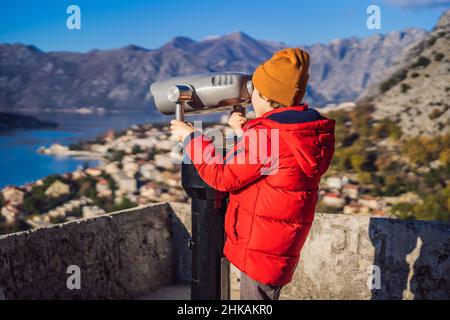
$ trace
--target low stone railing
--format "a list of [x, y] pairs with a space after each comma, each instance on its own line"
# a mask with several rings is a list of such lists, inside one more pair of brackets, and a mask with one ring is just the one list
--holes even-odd
[[53, 226], [8, 235], [0, 237], [0, 294], [7, 299], [94, 299], [135, 298], [173, 282], [171, 227], [170, 218], [173, 212], [168, 204], [158, 204], [118, 212], [89, 219], [84, 219]]
[[318, 214], [302, 253], [300, 262], [293, 280], [283, 291], [284, 297], [294, 299], [450, 299], [450, 224], [426, 221], [409, 221], [365, 216]]
[[[189, 283], [191, 262], [189, 250], [186, 245], [190, 230], [190, 212], [188, 204], [172, 203], [163, 203], [118, 212], [89, 219], [80, 220], [35, 230], [0, 237], [0, 298], [13, 299], [50, 299], [135, 298], [144, 297], [150, 292], [173, 283]], [[450, 224], [446, 223], [419, 221], [408, 221], [360, 216], [318, 214], [302, 253], [302, 257], [292, 282], [282, 290], [282, 299], [450, 299]], [[232, 268], [232, 289], [238, 290], [239, 272]]]

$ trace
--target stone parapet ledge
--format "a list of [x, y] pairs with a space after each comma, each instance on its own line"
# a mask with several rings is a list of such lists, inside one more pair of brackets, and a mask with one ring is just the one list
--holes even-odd
[[[84, 219], [29, 231], [0, 236], [0, 297], [8, 299], [124, 299], [139, 297], [173, 282], [174, 274], [172, 260], [171, 225], [172, 209], [166, 202], [117, 212], [88, 219]], [[74, 288], [77, 284], [76, 273], [80, 275], [80, 289]]]
[[[374, 299], [450, 299], [450, 224], [431, 221], [403, 220], [365, 216], [334, 214], [317, 214], [312, 228], [301, 254], [301, 258], [292, 281], [282, 290], [281, 299], [355, 299], [359, 300]], [[238, 281], [239, 273], [234, 270], [232, 288], [238, 291]]]

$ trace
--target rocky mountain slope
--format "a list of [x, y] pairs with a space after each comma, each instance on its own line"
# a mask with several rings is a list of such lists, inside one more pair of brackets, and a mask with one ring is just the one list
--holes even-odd
[[[151, 101], [147, 88], [153, 81], [174, 76], [199, 72], [232, 71], [252, 72], [258, 64], [271, 56], [273, 52], [286, 46], [282, 43], [256, 40], [241, 32], [237, 32], [220, 37], [209, 38], [198, 42], [188, 38], [178, 37], [158, 49], [150, 50], [132, 45], [118, 49], [108, 50], [93, 50], [86, 53], [66, 52], [44, 52], [35, 47], [18, 44], [0, 44], [0, 109], [17, 111], [26, 109], [55, 110], [91, 107], [120, 110], [149, 108]], [[427, 33], [417, 29], [410, 29], [400, 32], [393, 32], [386, 35], [375, 35], [365, 39], [355, 38], [336, 40], [327, 45], [319, 44], [308, 46], [301, 46], [310, 52], [312, 57], [312, 67], [308, 94], [310, 100], [320, 105], [328, 103], [355, 99], [370, 85], [377, 82], [385, 70], [402, 58], [400, 53], [413, 44], [425, 38]]]
[[450, 124], [450, 10], [447, 10], [442, 16], [428, 38], [421, 41], [407, 51], [404, 59], [392, 67], [387, 77], [378, 85], [370, 89], [368, 95], [361, 100], [370, 101], [375, 107], [373, 114], [374, 119], [389, 118], [397, 123], [405, 134], [410, 136], [423, 135], [432, 135], [449, 132]]

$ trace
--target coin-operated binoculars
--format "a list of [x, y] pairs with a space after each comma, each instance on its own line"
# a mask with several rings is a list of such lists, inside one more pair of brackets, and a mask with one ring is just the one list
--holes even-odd
[[[224, 226], [224, 217], [227, 205], [227, 193], [216, 190], [205, 183], [198, 174], [194, 164], [182, 162], [181, 177], [182, 185], [188, 196], [192, 198], [192, 236], [189, 242], [192, 253], [191, 299], [195, 300], [204, 299], [229, 300], [230, 285], [229, 278], [229, 263], [223, 256], [223, 248], [225, 239]], [[177, 77], [164, 81], [154, 82], [150, 88], [156, 106], [161, 113], [168, 115], [174, 115], [177, 120], [184, 121], [185, 114], [206, 114], [228, 110], [232, 110], [244, 113], [244, 108], [250, 104], [253, 87], [250, 75], [241, 73], [215, 73], [209, 74]], [[216, 150], [221, 153], [226, 150]]]

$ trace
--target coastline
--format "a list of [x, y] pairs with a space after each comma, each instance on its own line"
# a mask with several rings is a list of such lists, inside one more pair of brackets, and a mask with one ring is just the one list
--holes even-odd
[[56, 128], [60, 125], [56, 122], [47, 120], [42, 120], [34, 115], [30, 115], [22, 114], [14, 112], [10, 112], [0, 111], [0, 133], [4, 134], [17, 129], [47, 129]]
[[170, 140], [167, 124], [152, 124], [134, 125], [125, 130], [119, 131], [109, 130], [94, 139], [83, 140], [71, 145], [54, 144], [49, 147], [42, 147], [34, 152], [53, 157], [65, 157], [100, 161], [94, 166], [86, 165], [69, 172], [50, 175], [23, 185], [10, 185], [2, 189], [0, 193], [1, 200], [0, 233], [8, 233], [40, 227], [81, 218], [91, 217], [110, 212], [155, 202], [168, 201], [187, 202], [188, 198], [181, 186], [180, 177], [180, 166], [174, 163], [171, 152], [177, 142]]
[[140, 113], [109, 114], [101, 115], [94, 114], [86, 115], [61, 113], [28, 113], [40, 119], [54, 121], [60, 124], [57, 128], [17, 129], [0, 133], [0, 165], [1, 169], [0, 180], [0, 189], [10, 185], [21, 186], [54, 174], [61, 174], [73, 171], [84, 166], [87, 161], [91, 167], [96, 165], [99, 158], [96, 154], [89, 154], [83, 153], [66, 156], [45, 155], [35, 152], [43, 145], [46, 149], [55, 143], [66, 146], [94, 139], [104, 134], [110, 129], [123, 130], [135, 124], [158, 122], [166, 122], [163, 118], [150, 112]]

